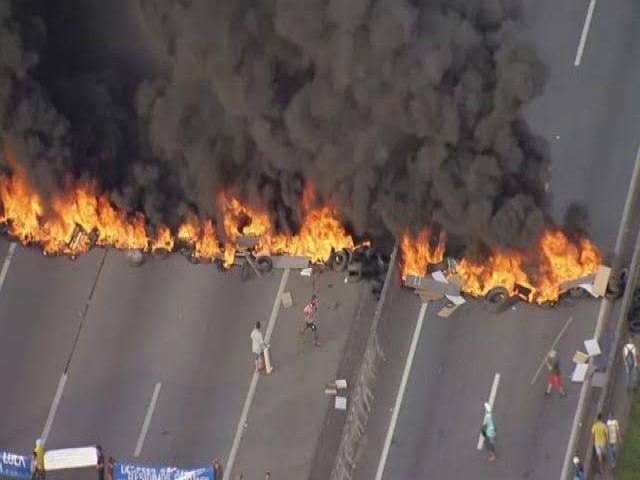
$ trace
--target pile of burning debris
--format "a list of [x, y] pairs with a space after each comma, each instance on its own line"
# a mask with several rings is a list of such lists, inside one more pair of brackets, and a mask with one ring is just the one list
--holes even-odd
[[[25, 172], [7, 149], [5, 153], [13, 167], [11, 174], [0, 174], [0, 222], [6, 233], [25, 245], [39, 246], [46, 255], [65, 255], [73, 258], [95, 247], [109, 247], [124, 251], [131, 263], [140, 265], [150, 255], [164, 257], [173, 252], [181, 253], [194, 263], [209, 262], [225, 269], [237, 263], [259, 274], [278, 267], [299, 268], [314, 265], [346, 272], [348, 280], [375, 279], [379, 284], [388, 264], [389, 258], [372, 249], [369, 242], [359, 242], [349, 234], [334, 206], [317, 202], [313, 185], [307, 185], [302, 193], [299, 226], [294, 232], [280, 232], [268, 212], [223, 192], [216, 196], [217, 211], [221, 212], [218, 219], [201, 218], [191, 211], [178, 226], [151, 225], [143, 213], [123, 211], [113, 204], [108, 195], [101, 193], [95, 182], [88, 181], [70, 186], [68, 190], [46, 201], [30, 184]], [[600, 252], [587, 237], [575, 238], [556, 228], [548, 227], [528, 251], [496, 250], [476, 257], [466, 256], [453, 260], [445, 256], [446, 233], [442, 232], [435, 239], [426, 228], [415, 237], [406, 232], [401, 238], [400, 247], [403, 281], [417, 291], [437, 290], [456, 305], [463, 304], [464, 295], [479, 298], [484, 297], [492, 304], [501, 305], [514, 297], [546, 307], [554, 305], [567, 295], [575, 297], [587, 292], [595, 296], [606, 294], [610, 270], [603, 266]], [[440, 285], [424, 288], [427, 274]]]
[[[249, 271], [261, 276], [275, 268], [289, 268], [304, 269], [312, 266], [317, 272], [326, 269], [347, 273], [347, 282], [352, 283], [367, 279], [373, 283], [372, 291], [378, 297], [382, 289], [384, 277], [391, 257], [374, 249], [369, 242], [364, 242], [350, 250], [346, 249], [336, 250], [332, 248], [327, 261], [314, 261], [307, 255], [288, 255], [283, 253], [271, 254], [259, 250], [262, 240], [259, 236], [241, 235], [236, 236], [233, 250], [234, 254], [231, 264], [226, 263], [227, 259], [223, 250], [213, 246], [207, 254], [189, 237], [181, 236], [179, 232], [175, 240], [171, 236], [171, 241], [149, 243], [145, 248], [125, 248], [123, 252], [129, 263], [134, 266], [140, 266], [149, 258], [166, 259], [171, 253], [178, 253], [194, 264], [206, 263], [213, 264], [221, 271], [233, 265], [241, 267], [241, 278], [246, 279]], [[84, 252], [99, 246], [99, 233], [94, 229], [88, 232], [76, 224], [67, 242], [66, 247], [59, 253], [72, 252]], [[11, 237], [9, 224], [2, 224], [0, 233]], [[155, 238], [152, 227], [146, 227], [146, 238]], [[66, 254], [73, 260], [77, 257], [73, 254]]]
[[[534, 290], [531, 286], [517, 283], [511, 288], [505, 285], [497, 285], [489, 288], [483, 298], [490, 305], [494, 312], [501, 312], [518, 301], [534, 303], [543, 308], [550, 308], [567, 299], [575, 299], [590, 296], [597, 298], [604, 296], [608, 298], [619, 298], [622, 294], [626, 285], [627, 269], [613, 274], [610, 267], [603, 265], [598, 265], [596, 272], [568, 281], [558, 284], [558, 298], [532, 302]], [[459, 262], [452, 258], [444, 257], [441, 262], [428, 264], [424, 276], [409, 274], [404, 277], [403, 282], [404, 287], [413, 289], [416, 295], [420, 297], [423, 303], [447, 298], [446, 304], [437, 315], [447, 317], [467, 301], [463, 296], [464, 282], [459, 273]]]

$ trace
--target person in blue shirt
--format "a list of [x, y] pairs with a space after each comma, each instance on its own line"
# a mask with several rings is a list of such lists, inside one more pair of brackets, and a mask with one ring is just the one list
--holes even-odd
[[584, 468], [580, 460], [576, 455], [573, 459], [574, 469], [574, 475], [573, 480], [585, 480], [585, 477]]
[[492, 462], [496, 460], [495, 448], [496, 430], [493, 418], [491, 406], [487, 403], [485, 403], [485, 415], [483, 423], [482, 432], [485, 442], [485, 446], [489, 452], [489, 461]]

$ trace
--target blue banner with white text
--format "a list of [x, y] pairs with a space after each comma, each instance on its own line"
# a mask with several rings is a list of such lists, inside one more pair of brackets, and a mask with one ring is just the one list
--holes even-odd
[[20, 455], [4, 451], [0, 451], [0, 475], [19, 478], [30, 478], [31, 461], [30, 457]]
[[114, 470], [114, 480], [216, 480], [214, 474], [212, 467], [203, 467], [188, 469], [173, 467], [158, 467], [116, 463]]

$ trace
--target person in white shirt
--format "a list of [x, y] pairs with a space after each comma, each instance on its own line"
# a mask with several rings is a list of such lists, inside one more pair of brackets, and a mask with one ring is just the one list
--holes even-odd
[[625, 368], [627, 387], [627, 391], [629, 394], [636, 390], [637, 382], [637, 369], [638, 368], [636, 347], [630, 338], [628, 343], [623, 346], [623, 360]]
[[256, 322], [255, 326], [250, 335], [252, 348], [252, 351], [255, 356], [256, 368], [260, 370], [261, 358], [265, 345], [263, 336], [260, 330], [261, 326], [260, 322]]
[[608, 448], [609, 460], [611, 463], [612, 468], [614, 468], [616, 464], [617, 450], [622, 441], [620, 429], [618, 421], [614, 417], [613, 413], [611, 412], [608, 417], [606, 424], [608, 432]]

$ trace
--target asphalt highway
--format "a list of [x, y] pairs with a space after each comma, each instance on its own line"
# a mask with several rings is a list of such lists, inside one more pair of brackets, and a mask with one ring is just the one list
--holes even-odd
[[[559, 478], [580, 388], [570, 384], [571, 358], [577, 349], [584, 350], [583, 340], [593, 336], [600, 302], [589, 298], [561, 305], [551, 311], [520, 304], [500, 314], [490, 311], [482, 301], [469, 301], [448, 319], [437, 318], [438, 304], [428, 305], [421, 332], [415, 336], [416, 348], [395, 425], [393, 412], [419, 317], [420, 299], [397, 284], [385, 302], [384, 329], [384, 362], [377, 380], [374, 402], [362, 452], [353, 478], [365, 480], [374, 479], [382, 462], [385, 479], [399, 480], [420, 478], [439, 479], [462, 478], [500, 479], [529, 478]], [[634, 22], [640, 13], [640, 6], [625, 1], [598, 2], [593, 10], [584, 41], [580, 42], [590, 2], [526, 2], [530, 23], [522, 35], [535, 44], [549, 70], [549, 81], [543, 95], [525, 112], [533, 130], [548, 138], [552, 160], [550, 189], [552, 215], [561, 224], [567, 207], [575, 201], [588, 207], [591, 235], [608, 259], [615, 245], [636, 151], [640, 142], [636, 126], [640, 123], [640, 101], [634, 90], [640, 82], [640, 66], [635, 60], [640, 37]], [[545, 371], [531, 384], [542, 359], [568, 321], [568, 327], [557, 343], [568, 398], [544, 398]], [[486, 452], [476, 450], [484, 411], [483, 403], [489, 400], [495, 382], [494, 414], [498, 433], [496, 463], [488, 463]], [[639, 219], [640, 205], [634, 205], [631, 224]], [[628, 263], [631, 254], [628, 243], [621, 253]], [[389, 434], [388, 451], [383, 447]]]
[[[45, 434], [47, 449], [103, 444], [106, 453], [125, 463], [187, 466], [208, 464], [217, 456], [225, 466], [235, 442], [234, 472], [258, 476], [269, 470], [280, 476], [307, 476], [327, 415], [333, 415], [332, 398], [324, 395], [324, 384], [349, 373], [350, 366], [341, 362], [354, 324], [362, 318], [366, 323], [376, 302], [367, 283], [344, 284], [345, 273], [325, 272], [315, 280], [300, 276], [298, 270], [279, 270], [242, 282], [238, 268], [219, 273], [213, 265], [193, 265], [177, 254], [163, 260], [150, 259], [141, 268], [131, 267], [119, 251], [97, 249], [75, 261], [64, 258], [46, 258], [37, 250], [18, 247], [13, 253], [0, 294], [1, 327], [0, 367], [9, 384], [0, 390], [0, 448], [27, 455], [35, 439]], [[270, 376], [259, 375], [254, 394], [249, 394], [254, 368], [248, 335], [256, 321], [261, 321], [264, 334], [271, 323], [274, 371]], [[297, 333], [302, 319], [302, 306], [314, 290], [321, 300], [318, 319], [321, 346], [314, 347], [311, 336]], [[87, 479], [87, 471], [53, 473], [50, 478]], [[292, 308], [282, 308], [278, 292], [289, 291], [295, 300]], [[246, 426], [237, 429], [247, 401]], [[2, 252], [7, 259], [8, 244], [1, 242]]]
[[[36, 250], [11, 247], [0, 239], [0, 262], [10, 258], [4, 277], [0, 275], [0, 372], [6, 383], [0, 391], [0, 448], [28, 455], [36, 438], [46, 433], [48, 449], [102, 443], [107, 454], [129, 463], [189, 466], [207, 463], [218, 456], [226, 466], [230, 451], [235, 455], [233, 471], [255, 479], [270, 469], [276, 478], [306, 478], [327, 420], [342, 419], [322, 391], [325, 383], [350, 373], [344, 359], [357, 320], [368, 317], [375, 304], [366, 284], [343, 284], [343, 274], [323, 274], [316, 287], [321, 299], [319, 348], [297, 333], [301, 305], [313, 290], [312, 281], [291, 270], [283, 282], [283, 270], [243, 282], [237, 269], [223, 274], [210, 265], [191, 265], [178, 255], [132, 268], [119, 252], [98, 249], [74, 261], [64, 258], [45, 258]], [[498, 315], [488, 310], [482, 301], [470, 301], [447, 320], [436, 317], [439, 304], [428, 305], [386, 461], [383, 479], [411, 479], [488, 478], [558, 478], [579, 389], [568, 382], [571, 355], [594, 330], [599, 302], [586, 299], [551, 310], [520, 304]], [[590, 1], [566, 2], [526, 1], [530, 24], [522, 35], [535, 43], [550, 71], [546, 92], [526, 110], [532, 128], [550, 141], [552, 213], [560, 224], [567, 206], [578, 200], [589, 208], [592, 237], [605, 253], [613, 250], [634, 158], [639, 142], [636, 126], [640, 124], [640, 99], [633, 90], [640, 84], [640, 67], [635, 60], [640, 43], [635, 25], [640, 5], [620, 0], [596, 3], [577, 67], [576, 58]], [[372, 413], [355, 478], [369, 480], [375, 478], [421, 306], [418, 297], [396, 285], [385, 302], [385, 360], [379, 373]], [[248, 335], [255, 320], [272, 325], [274, 374], [259, 377], [252, 394], [253, 367]], [[544, 398], [544, 372], [531, 384], [543, 356], [571, 317], [570, 323], [557, 344], [569, 397]], [[494, 407], [498, 438], [498, 461], [492, 465], [476, 447], [485, 403], [488, 399], [498, 373]], [[293, 309], [278, 308], [280, 287], [294, 295]], [[87, 471], [49, 478], [87, 478]]]

